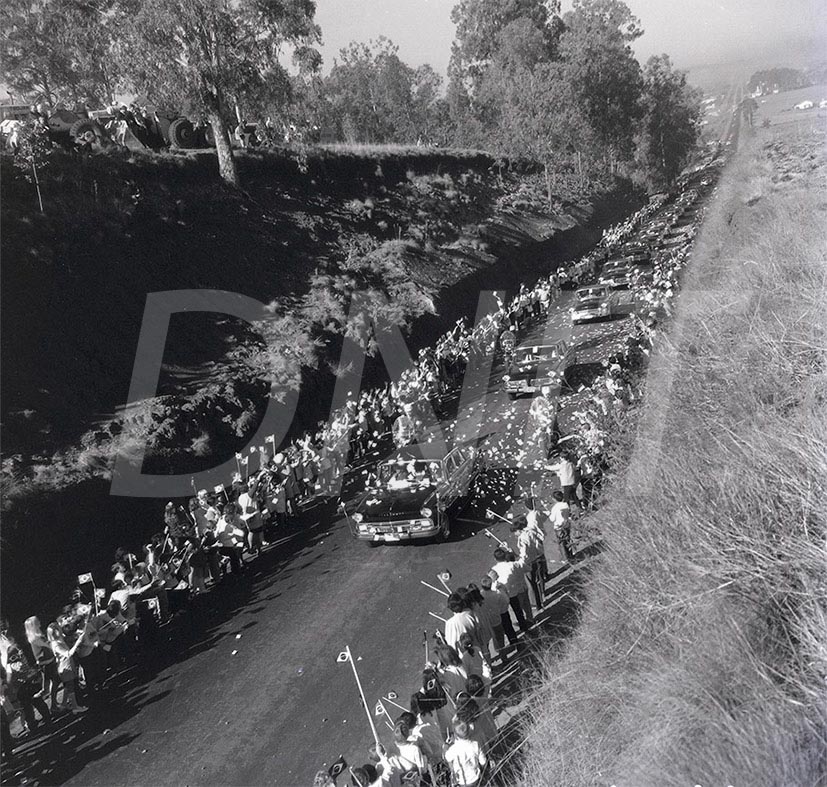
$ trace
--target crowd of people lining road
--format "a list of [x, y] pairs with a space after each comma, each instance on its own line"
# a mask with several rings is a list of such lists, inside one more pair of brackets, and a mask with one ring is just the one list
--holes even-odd
[[[83, 713], [96, 692], [153, 643], [162, 625], [208, 589], [237, 579], [308, 501], [337, 494], [343, 476], [351, 468], [378, 456], [384, 446], [413, 443], [422, 427], [422, 402], [438, 411], [444, 399], [457, 389], [474, 354], [500, 352], [503, 331], [519, 334], [546, 317], [561, 288], [590, 280], [611, 251], [659, 221], [665, 197], [655, 199], [620, 225], [608, 229], [594, 251], [576, 263], [566, 264], [497, 307], [471, 330], [461, 320], [392, 384], [354, 396], [314, 433], [305, 434], [280, 451], [262, 446], [237, 457], [239, 470], [228, 484], [198, 491], [185, 503], [169, 501], [160, 517], [158, 530], [137, 553], [118, 549], [109, 576], [98, 585], [91, 574], [80, 575], [70, 604], [46, 626], [35, 615], [24, 620], [24, 637], [15, 636], [4, 619], [0, 639], [3, 750], [9, 755], [16, 743], [11, 731], [16, 719], [22, 737], [35, 737], [42, 725], [47, 731], [57, 715]], [[543, 607], [550, 568], [573, 560], [572, 509], [590, 509], [605, 465], [604, 440], [613, 416], [640, 395], [636, 374], [651, 346], [655, 316], [668, 313], [697, 217], [687, 225], [683, 244], [652, 243], [652, 274], [631, 284], [637, 302], [647, 304], [643, 318], [634, 313], [624, 322], [623, 335], [603, 362], [603, 372], [578, 392], [577, 429], [551, 457], [560, 488], [541, 497], [528, 493], [510, 523], [516, 546], [498, 545], [490, 573], [447, 595], [448, 619], [422, 675], [422, 687], [393, 722], [393, 750], [376, 747], [369, 763], [349, 770], [351, 783], [358, 786], [412, 783], [475, 785], [489, 762], [497, 730], [492, 711], [491, 680], [524, 638], [532, 636], [533, 615]], [[693, 188], [675, 201], [683, 209], [689, 208], [699, 195]], [[319, 773], [317, 783], [332, 783], [343, 767]]]

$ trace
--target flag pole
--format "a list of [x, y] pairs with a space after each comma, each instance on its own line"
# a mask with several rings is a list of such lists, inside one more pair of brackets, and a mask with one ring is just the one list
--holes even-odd
[[93, 601], [96, 615], [99, 614], [99, 604], [97, 592], [97, 587], [94, 581], [94, 578], [92, 578], [93, 594]]
[[501, 547], [509, 548], [507, 542], [501, 540], [494, 535], [490, 530], [486, 528], [483, 532], [489, 538], [494, 540], [498, 542]]
[[403, 711], [407, 711], [410, 710], [406, 708], [388, 697], [383, 697], [382, 700], [388, 702], [393, 705], [397, 708]]
[[437, 592], [446, 597], [448, 597], [449, 593], [442, 590], [428, 583], [423, 580], [419, 580], [421, 584]]
[[346, 646], [346, 652], [353, 671], [354, 675], [360, 695], [362, 703], [364, 709], [377, 747], [381, 745], [376, 728], [367, 705], [363, 689], [350, 648]]
[[427, 630], [423, 630], [423, 639], [425, 654], [425, 663], [427, 664], [429, 660], [429, 648]]

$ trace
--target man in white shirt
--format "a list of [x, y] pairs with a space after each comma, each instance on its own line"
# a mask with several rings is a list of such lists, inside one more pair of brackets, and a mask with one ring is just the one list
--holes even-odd
[[521, 630], [526, 633], [533, 622], [533, 618], [525, 582], [525, 562], [517, 557], [508, 549], [498, 547], [494, 552], [494, 557], [497, 562], [489, 573], [494, 583], [494, 588], [501, 588], [509, 598], [509, 603], [514, 613]]
[[196, 522], [197, 535], [202, 536], [207, 532], [214, 529], [215, 523], [218, 518], [218, 512], [216, 508], [209, 503], [209, 496], [206, 489], [201, 489], [197, 495], [197, 505], [193, 512]]
[[463, 633], [468, 633], [476, 644], [480, 641], [477, 623], [472, 614], [465, 604], [463, 599], [458, 593], [454, 592], [447, 598], [447, 605], [453, 614], [445, 623], [445, 640], [447, 644], [459, 652], [459, 639]]
[[528, 529], [526, 517], [519, 517], [511, 523], [511, 531], [516, 534], [518, 553], [520, 558], [527, 567], [526, 578], [528, 585], [534, 596], [534, 605], [537, 610], [542, 609], [544, 598], [544, 589], [546, 573], [546, 562], [543, 547], [544, 537], [540, 536], [536, 528]]
[[219, 546], [219, 553], [229, 558], [233, 575], [237, 576], [244, 569], [243, 554], [245, 532], [242, 521], [238, 515], [236, 505], [229, 502], [225, 507], [223, 515], [216, 524], [216, 536]]
[[453, 722], [454, 738], [452, 743], [445, 748], [444, 758], [450, 768], [452, 776], [452, 783], [460, 787], [477, 787], [480, 783], [483, 769], [487, 763], [487, 759], [478, 742], [469, 739], [469, 725], [463, 721], [457, 720]]
[[559, 461], [549, 466], [548, 469], [557, 473], [564, 501], [570, 504], [573, 504], [582, 510], [582, 506], [576, 495], [576, 468], [569, 456], [564, 454], [559, 457]]
[[238, 498], [237, 505], [241, 518], [248, 530], [248, 547], [251, 553], [260, 556], [263, 543], [262, 535], [263, 525], [258, 504], [253, 491], [245, 483], [241, 488], [241, 493]]
[[565, 502], [563, 493], [557, 489], [552, 495], [554, 502], [549, 512], [549, 517], [553, 526], [557, 541], [559, 545], [560, 551], [565, 561], [571, 562], [573, 557], [573, 549], [571, 540], [570, 515], [570, 506]]

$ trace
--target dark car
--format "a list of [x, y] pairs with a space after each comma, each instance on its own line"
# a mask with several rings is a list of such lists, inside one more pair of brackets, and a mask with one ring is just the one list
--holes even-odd
[[526, 345], [515, 350], [513, 358], [506, 373], [502, 378], [505, 390], [512, 399], [522, 395], [539, 393], [543, 387], [555, 387], [563, 382], [567, 369], [577, 363], [577, 351], [563, 339], [554, 344], [548, 345]]
[[454, 447], [444, 457], [437, 459], [424, 457], [418, 446], [408, 446], [398, 450], [386, 460], [380, 463], [370, 477], [366, 489], [349, 518], [353, 536], [370, 544], [394, 542], [433, 538], [444, 540], [450, 536], [450, 515], [467, 500], [476, 472], [476, 448], [470, 444]]

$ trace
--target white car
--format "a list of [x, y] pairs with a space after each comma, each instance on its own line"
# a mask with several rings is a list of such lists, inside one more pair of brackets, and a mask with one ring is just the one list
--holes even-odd
[[571, 320], [573, 325], [594, 320], [613, 317], [618, 307], [618, 297], [607, 285], [594, 285], [580, 288], [575, 293], [575, 302], [571, 309]]

